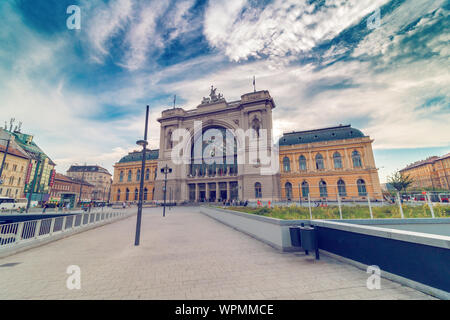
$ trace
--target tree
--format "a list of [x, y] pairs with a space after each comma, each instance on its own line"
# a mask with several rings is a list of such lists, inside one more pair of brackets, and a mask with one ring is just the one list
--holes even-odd
[[413, 179], [408, 175], [403, 175], [400, 171], [396, 171], [393, 175], [388, 177], [388, 183], [399, 192], [400, 192], [407, 189], [409, 185], [413, 183]]

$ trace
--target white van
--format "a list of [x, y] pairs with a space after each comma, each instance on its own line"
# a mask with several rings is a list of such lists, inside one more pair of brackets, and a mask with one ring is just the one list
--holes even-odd
[[25, 198], [14, 199], [12, 198], [0, 198], [0, 210], [4, 211], [9, 210], [15, 210], [26, 209], [27, 205], [27, 199]]

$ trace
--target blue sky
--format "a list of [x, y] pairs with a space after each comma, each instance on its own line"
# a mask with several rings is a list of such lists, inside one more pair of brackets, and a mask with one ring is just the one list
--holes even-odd
[[[280, 136], [284, 131], [303, 130], [350, 123], [374, 139], [373, 147], [381, 181], [385, 181], [386, 176], [412, 162], [433, 155], [441, 155], [450, 151], [450, 21], [449, 17], [450, 1], [411, 0], [407, 1], [372, 0], [286, 0], [282, 1], [230, 0], [226, 1], [76, 0], [2, 0], [0, 6], [0, 119], [4, 121], [12, 117], [23, 122], [23, 131], [35, 134], [36, 142], [56, 161], [58, 172], [64, 172], [71, 163], [98, 163], [112, 171], [112, 165], [128, 152], [136, 148], [134, 142], [142, 136], [145, 105], [150, 104], [150, 146], [158, 147], [159, 125], [156, 121], [162, 110], [170, 106], [176, 93], [178, 105], [190, 109], [199, 104], [211, 85], [215, 85], [228, 101], [236, 100], [244, 93], [252, 91], [252, 76], [256, 75], [256, 88], [269, 90], [277, 105], [273, 113], [275, 136]], [[81, 10], [81, 30], [69, 30], [66, 26], [68, 5], [78, 5]], [[380, 25], [367, 26], [378, 9], [380, 13]]]

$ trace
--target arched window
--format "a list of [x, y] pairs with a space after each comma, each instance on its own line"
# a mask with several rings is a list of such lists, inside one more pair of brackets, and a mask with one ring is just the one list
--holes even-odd
[[132, 172], [130, 169], [128, 172], [128, 181], [131, 181], [132, 179]]
[[140, 169], [138, 169], [136, 173], [136, 181], [140, 181], [141, 173]]
[[337, 183], [339, 196], [344, 196], [348, 195], [346, 193], [346, 188], [345, 183], [341, 178]]
[[130, 192], [128, 188], [126, 188], [126, 201], [130, 200], [129, 199], [129, 194]]
[[318, 153], [315, 158], [316, 160], [316, 169], [319, 170], [323, 170], [324, 168], [324, 163], [323, 156], [319, 153]]
[[283, 166], [284, 172], [290, 172], [290, 161], [288, 157], [284, 157], [283, 160]]
[[333, 155], [334, 167], [336, 169], [341, 169], [342, 167], [342, 158], [340, 153], [339, 152], [335, 152]]
[[255, 198], [262, 198], [262, 192], [261, 183], [257, 182], [255, 184]]
[[307, 181], [303, 181], [301, 186], [302, 190], [302, 196], [304, 197], [308, 197], [309, 193], [309, 185]]
[[157, 168], [155, 168], [154, 177], [155, 181], [156, 180], [157, 174]]
[[302, 170], [307, 170], [307, 165], [305, 156], [301, 155], [299, 158], [299, 169]]
[[352, 155], [353, 167], [358, 168], [362, 167], [361, 157], [359, 152], [355, 150], [352, 153]]
[[138, 189], [136, 188], [134, 192], [134, 199], [135, 201], [138, 200]]
[[152, 190], [152, 198], [151, 196], [152, 200], [154, 200], [154, 193], [155, 189], [153, 187]]
[[150, 170], [148, 167], [146, 170], [145, 176], [145, 180], [149, 180], [150, 174]]
[[143, 198], [144, 196], [143, 200], [147, 200], [148, 194], [148, 189], [146, 188], [144, 188], [144, 193]]
[[120, 201], [120, 196], [121, 192], [119, 188], [117, 191], [117, 196], [116, 200], [119, 201]]
[[327, 195], [327, 185], [325, 181], [321, 180], [319, 183], [319, 187], [320, 197], [327, 197], [328, 193]]
[[358, 195], [361, 196], [367, 196], [367, 193], [365, 181], [362, 179], [358, 179], [357, 181]]
[[120, 171], [119, 181], [122, 182], [123, 182], [124, 174], [124, 172], [122, 171]]
[[287, 200], [291, 200], [292, 198], [292, 184], [289, 182], [288, 181], [285, 185], [285, 189], [286, 197]]

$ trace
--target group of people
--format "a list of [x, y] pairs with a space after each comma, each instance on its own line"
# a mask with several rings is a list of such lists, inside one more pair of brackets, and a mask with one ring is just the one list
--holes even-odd
[[[257, 207], [262, 207], [263, 205], [261, 201], [259, 200], [257, 200]], [[271, 201], [269, 200], [267, 204], [269, 209], [271, 206]]]
[[230, 199], [226, 200], [224, 199], [222, 202], [224, 206], [246, 206], [248, 205], [248, 201], [247, 200], [245, 201], [231, 200]]

